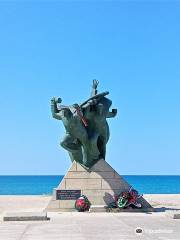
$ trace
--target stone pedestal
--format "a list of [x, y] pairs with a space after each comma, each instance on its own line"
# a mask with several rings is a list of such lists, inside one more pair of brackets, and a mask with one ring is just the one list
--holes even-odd
[[[81, 194], [86, 195], [93, 206], [94, 205], [102, 205], [106, 206], [113, 201], [113, 195], [118, 194], [123, 191], [128, 191], [131, 186], [105, 161], [101, 159], [89, 170], [87, 170], [78, 163], [74, 161], [72, 165], [63, 179], [59, 185], [55, 190], [54, 188], [53, 196], [46, 210], [55, 211], [74, 211], [74, 206], [75, 200], [61, 200], [57, 199], [57, 194], [58, 190], [81, 190]], [[149, 208], [151, 207], [148, 202], [147, 202], [141, 197], [141, 201], [143, 208]]]

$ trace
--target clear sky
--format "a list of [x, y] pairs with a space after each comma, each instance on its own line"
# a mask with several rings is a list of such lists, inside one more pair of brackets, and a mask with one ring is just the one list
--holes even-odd
[[70, 160], [66, 151], [61, 148], [59, 143], [65, 132], [62, 123], [52, 118], [50, 110], [50, 99], [54, 96], [61, 96], [65, 105], [84, 101], [90, 93], [92, 79], [97, 78], [100, 82], [99, 91], [110, 90], [109, 96], [113, 101], [112, 107], [118, 108], [118, 117], [109, 120], [111, 135], [107, 148], [107, 161], [121, 174], [180, 174], [180, 2], [166, 1], [134, 1], [130, 2], [120, 1], [82, 1], [76, 2], [54, 1], [26, 2], [18, 1], [6, 2], [0, 1], [0, 105], [1, 109], [0, 126], [0, 174], [64, 174], [70, 165]]

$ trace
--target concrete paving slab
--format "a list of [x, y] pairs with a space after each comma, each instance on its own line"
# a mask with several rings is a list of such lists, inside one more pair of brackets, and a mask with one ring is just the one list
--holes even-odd
[[[150, 214], [142, 213], [80, 213], [77, 212], [73, 213], [47, 213], [52, 217], [49, 222], [41, 221], [43, 222], [2, 222], [0, 225], [0, 240], [67, 240], [71, 239], [84, 240], [107, 240], [115, 239], [122, 240], [135, 240], [139, 239], [148, 240], [180, 240], [180, 233], [179, 222], [171, 218], [167, 218], [164, 213], [154, 213]], [[143, 229], [141, 234], [136, 233], [137, 228]]]

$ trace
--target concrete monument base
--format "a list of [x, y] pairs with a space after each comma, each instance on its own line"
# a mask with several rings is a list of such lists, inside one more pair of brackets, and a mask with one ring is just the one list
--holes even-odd
[[[75, 161], [72, 164], [72, 165], [63, 179], [59, 185], [55, 190], [54, 188], [53, 196], [51, 200], [48, 205], [47, 210], [50, 211], [74, 211], [75, 198], [78, 196], [73, 194], [73, 189], [75, 194], [79, 193], [87, 196], [92, 205], [101, 205], [106, 206], [113, 201], [113, 195], [118, 194], [123, 191], [128, 191], [131, 186], [105, 161], [101, 159], [89, 170], [87, 170]], [[152, 207], [147, 201], [142, 198], [140, 200], [143, 209], [146, 208], [148, 209]], [[70, 195], [68, 198], [68, 193]]]

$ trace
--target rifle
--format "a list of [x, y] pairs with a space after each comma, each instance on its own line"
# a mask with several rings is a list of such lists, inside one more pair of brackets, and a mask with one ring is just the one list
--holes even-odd
[[103, 97], [109, 94], [109, 92], [107, 91], [96, 95], [92, 97], [91, 97], [81, 104], [80, 103], [80, 107], [81, 107], [87, 103], [91, 100], [95, 100], [94, 99], [98, 100]]

